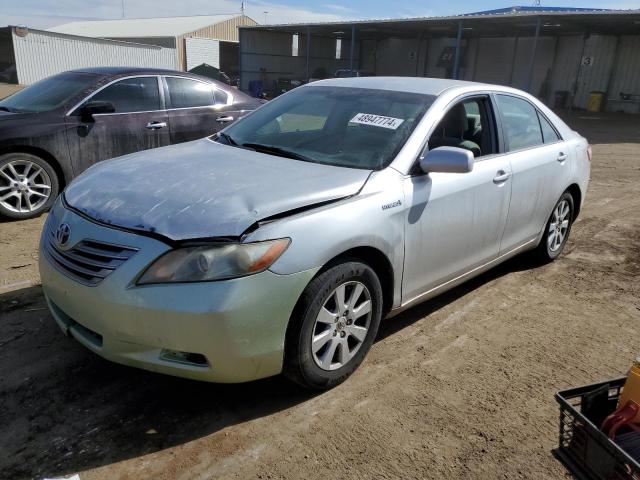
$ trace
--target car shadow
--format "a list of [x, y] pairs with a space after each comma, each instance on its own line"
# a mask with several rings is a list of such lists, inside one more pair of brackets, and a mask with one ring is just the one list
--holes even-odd
[[533, 269], [543, 265], [532, 256], [526, 253], [517, 256], [462, 284], [429, 300], [412, 307], [392, 318], [382, 322], [379, 329], [376, 342], [379, 342], [421, 319], [428, 316], [473, 291], [483, 285], [501, 277], [509, 273]]
[[[48, 312], [40, 286], [0, 294], [0, 406], [0, 471], [4, 478], [18, 479], [62, 476], [155, 452], [213, 434], [227, 427], [284, 410], [313, 398], [317, 393], [306, 391], [279, 377], [238, 385], [211, 384], [180, 379], [113, 364], [89, 352], [75, 341], [62, 335]], [[520, 259], [515, 259], [427, 303], [413, 308], [381, 324], [379, 342], [489, 281], [516, 270], [530, 268], [531, 264]]]

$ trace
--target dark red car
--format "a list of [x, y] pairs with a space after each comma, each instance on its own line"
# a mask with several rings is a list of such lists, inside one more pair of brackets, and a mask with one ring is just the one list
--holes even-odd
[[261, 105], [259, 101], [226, 84], [204, 77], [183, 72], [144, 68], [106, 67], [70, 71], [47, 78], [0, 101], [0, 215], [18, 219], [32, 218], [45, 211], [68, 182], [94, 163], [142, 150], [198, 139], [211, 135]]

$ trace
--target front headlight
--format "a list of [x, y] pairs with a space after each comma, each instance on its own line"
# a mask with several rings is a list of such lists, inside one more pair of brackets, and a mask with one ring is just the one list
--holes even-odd
[[183, 247], [167, 252], [156, 260], [143, 274], [137, 283], [142, 284], [193, 282], [209, 281], [233, 278], [259, 273], [270, 267], [284, 252], [290, 243], [290, 238], [281, 239], [254, 243], [205, 246]]

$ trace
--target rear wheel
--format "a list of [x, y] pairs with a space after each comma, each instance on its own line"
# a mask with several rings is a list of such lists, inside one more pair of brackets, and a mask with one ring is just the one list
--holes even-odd
[[379, 279], [373, 270], [367, 265], [357, 261], [350, 261], [332, 267], [313, 280], [305, 290], [295, 310], [286, 340], [284, 373], [287, 377], [305, 387], [313, 389], [329, 389], [345, 380], [360, 364], [371, 347], [375, 339], [382, 314], [382, 291]]
[[0, 215], [14, 219], [26, 219], [35, 217], [49, 209], [58, 194], [59, 186], [57, 175], [49, 163], [37, 156], [25, 153], [8, 153], [0, 157]]
[[548, 262], [552, 261], [561, 254], [567, 242], [573, 221], [574, 215], [574, 203], [572, 195], [568, 192], [564, 192], [556, 204], [546, 225], [545, 232], [541, 241], [536, 251], [536, 255], [540, 260]]

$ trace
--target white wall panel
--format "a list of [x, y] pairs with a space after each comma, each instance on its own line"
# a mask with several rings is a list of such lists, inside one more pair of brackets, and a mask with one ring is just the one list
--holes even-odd
[[26, 37], [19, 37], [13, 31], [12, 35], [19, 83], [24, 84], [30, 84], [54, 74], [73, 69], [104, 66], [122, 66], [164, 68], [175, 69], [177, 65], [176, 49], [171, 49], [148, 45], [131, 44], [106, 40], [72, 36], [35, 30], [30, 30]]

